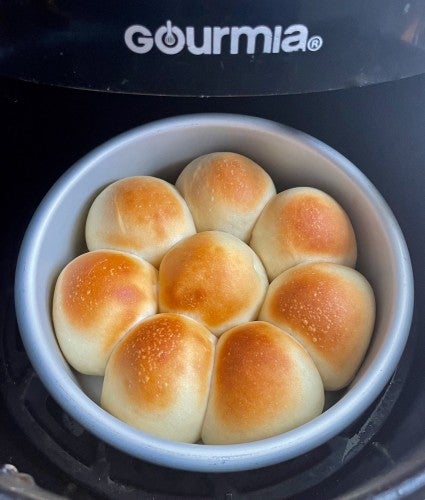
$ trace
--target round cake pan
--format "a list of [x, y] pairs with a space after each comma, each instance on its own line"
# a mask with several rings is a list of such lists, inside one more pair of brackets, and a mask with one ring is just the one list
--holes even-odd
[[[30, 223], [23, 240], [17, 263], [15, 289], [17, 319], [23, 342], [33, 367], [52, 396], [65, 411], [101, 440], [135, 457], [169, 467], [188, 470], [214, 472], [249, 470], [288, 460], [314, 449], [339, 433], [357, 418], [376, 399], [391, 377], [403, 352], [411, 324], [413, 303], [413, 278], [408, 250], [400, 228], [391, 210], [377, 190], [359, 169], [346, 158], [327, 145], [306, 134], [275, 122], [251, 116], [212, 113], [180, 116], [161, 120], [125, 132], [93, 150], [64, 173], [45, 196]], [[377, 307], [376, 323], [371, 344], [361, 368], [348, 388], [328, 399], [325, 411], [315, 419], [293, 430], [271, 438], [244, 444], [217, 446], [179, 443], [153, 437], [118, 420], [99, 406], [100, 378], [79, 375], [69, 367], [58, 346], [52, 324], [51, 305], [53, 288], [60, 270], [72, 259], [86, 250], [84, 239], [84, 225], [89, 207], [96, 195], [108, 184], [120, 178], [133, 175], [153, 175], [174, 182], [182, 168], [197, 156], [214, 151], [233, 151], [246, 155], [258, 163], [272, 176], [278, 191], [297, 186], [312, 186], [326, 191], [342, 205], [351, 219], [357, 237], [358, 249], [357, 269], [367, 277], [375, 292]]]

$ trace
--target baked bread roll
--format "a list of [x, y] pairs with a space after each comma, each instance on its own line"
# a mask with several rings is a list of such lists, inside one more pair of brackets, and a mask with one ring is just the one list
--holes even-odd
[[89, 251], [104, 248], [120, 250], [133, 253], [143, 258], [157, 268], [166, 251], [173, 245], [182, 238], [195, 233], [195, 227], [192, 217], [186, 203], [173, 185], [159, 178], [148, 176], [133, 176], [121, 179], [110, 184], [96, 197], [91, 206], [87, 217], [85, 231], [86, 241]]
[[177, 441], [193, 443], [199, 440], [207, 403], [214, 357], [216, 338], [202, 325], [189, 318], [174, 314], [157, 314], [138, 323], [121, 341], [114, 350], [108, 362], [102, 389], [101, 406], [119, 419], [141, 430], [158, 437]]
[[150, 264], [134, 255], [112, 250], [98, 250], [80, 255], [66, 265], [57, 279], [54, 290], [52, 309], [54, 328], [58, 342], [64, 356], [72, 367], [82, 373], [92, 375], [103, 375], [108, 357], [114, 346], [123, 335], [138, 321], [157, 312], [157, 270]]
[[324, 405], [324, 391], [321, 378], [313, 361], [305, 349], [287, 333], [267, 322], [256, 321], [237, 326], [225, 332], [218, 340], [210, 394], [205, 418], [202, 430], [202, 441], [206, 444], [230, 444], [248, 442], [270, 437], [288, 431], [309, 421], [321, 413]]
[[261, 259], [271, 280], [290, 267], [305, 261], [326, 261], [338, 263], [351, 267], [355, 266], [357, 255], [357, 248], [355, 234], [351, 223], [345, 211], [332, 197], [320, 190], [309, 187], [297, 187], [280, 192], [266, 206], [255, 224], [249, 244]]
[[231, 233], [246, 242], [248, 241], [254, 224], [264, 206], [271, 197], [277, 193], [273, 181], [263, 168], [250, 159], [242, 155], [231, 152], [214, 152], [196, 158], [183, 169], [176, 182], [176, 186], [186, 201], [192, 213], [196, 227], [198, 231], [219, 230]]
[[207, 231], [198, 233], [179, 242], [165, 254], [160, 266], [158, 280], [159, 290], [158, 295], [159, 311], [164, 312], [172, 312], [184, 314], [200, 322], [217, 336], [227, 329], [240, 323], [256, 319], [268, 286], [267, 274], [259, 258], [248, 245], [229, 233], [218, 231]]
[[375, 318], [375, 301], [372, 289], [365, 277], [354, 269], [334, 263], [303, 263], [289, 269], [278, 276], [270, 285], [263, 305], [259, 315], [260, 319], [275, 324], [295, 337], [308, 351], [318, 367], [326, 390], [337, 390], [347, 386], [356, 373], [363, 359], [371, 339]]

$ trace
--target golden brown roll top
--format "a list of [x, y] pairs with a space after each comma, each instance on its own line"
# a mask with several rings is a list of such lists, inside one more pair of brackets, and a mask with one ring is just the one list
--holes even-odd
[[89, 251], [104, 248], [126, 251], [138, 255], [157, 267], [163, 255], [171, 246], [184, 237], [195, 233], [195, 228], [192, 216], [184, 200], [174, 186], [164, 180], [149, 176], [133, 176], [118, 180], [105, 188], [95, 199], [90, 208], [86, 223], [86, 241]]
[[265, 204], [277, 192], [271, 178], [263, 168], [247, 157], [233, 152], [215, 152], [198, 157], [190, 162], [183, 170], [177, 179], [176, 186], [186, 201], [192, 213], [196, 227], [198, 231], [219, 230], [231, 233], [244, 241], [248, 241], [254, 224]]
[[270, 200], [259, 217], [252, 232], [252, 236], [249, 244], [260, 257], [271, 280], [288, 268], [305, 261], [328, 261], [354, 267], [357, 259], [357, 248], [355, 235], [351, 222], [342, 207], [332, 197], [320, 190], [308, 187], [298, 187], [282, 191]]
[[63, 354], [71, 366], [81, 373], [99, 375], [104, 373], [106, 362], [116, 342], [138, 321], [157, 312], [157, 270], [150, 264], [134, 255], [112, 250], [98, 250], [80, 255], [66, 265], [56, 281], [53, 298], [52, 314], [56, 336]]
[[256, 319], [268, 286], [267, 276], [261, 261], [249, 246], [236, 237], [228, 233], [219, 231], [205, 231], [189, 237], [181, 241], [168, 251], [161, 262], [158, 281], [159, 289], [158, 301], [160, 312], [172, 312], [184, 314], [200, 322], [216, 335], [220, 335], [223, 331], [240, 323]]
[[205, 444], [229, 444], [253, 441], [273, 436], [294, 428], [314, 418], [322, 412], [324, 403], [324, 391], [322, 381], [315, 365], [306, 350], [288, 334], [268, 322], [256, 321], [240, 325], [225, 332], [218, 340], [209, 401], [202, 431], [202, 439]]
[[375, 318], [375, 303], [373, 291], [365, 277], [352, 268], [332, 263], [306, 263], [297, 265], [279, 275], [270, 285], [259, 316], [261, 320], [268, 321], [280, 327], [295, 337], [308, 351], [318, 367], [326, 390], [335, 390], [345, 387], [353, 378], [363, 359], [369, 344], [373, 330]]
[[139, 429], [158, 437], [192, 443], [199, 440], [209, 392], [216, 339], [205, 327], [189, 318], [174, 314], [157, 314], [138, 323], [121, 341], [114, 350], [109, 360], [105, 375], [101, 399], [102, 407], [121, 420]]

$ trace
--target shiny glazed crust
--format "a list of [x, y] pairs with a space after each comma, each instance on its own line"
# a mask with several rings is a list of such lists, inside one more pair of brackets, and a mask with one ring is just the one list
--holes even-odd
[[249, 243], [262, 260], [271, 280], [290, 267], [305, 261], [326, 261], [338, 263], [351, 267], [355, 267], [357, 256], [357, 247], [354, 229], [346, 213], [336, 200], [322, 191], [311, 187], [298, 187], [283, 191], [272, 198], [262, 212], [253, 229], [252, 236]]
[[188, 204], [198, 231], [219, 230], [228, 232], [247, 242], [250, 236], [253, 226], [261, 211], [272, 196], [276, 194], [276, 189], [272, 180], [265, 170], [256, 163], [245, 156], [232, 152], [215, 152], [197, 157], [183, 169], [176, 182], [176, 186]]
[[280, 274], [270, 285], [258, 318], [273, 323], [294, 336], [309, 352], [316, 364], [323, 379], [325, 390], [336, 390], [347, 386], [357, 371], [365, 355], [373, 330], [375, 318], [375, 300], [371, 286], [358, 271], [338, 264], [321, 262], [300, 264]]
[[[312, 187], [291, 188], [279, 193], [265, 170], [248, 158], [231, 152], [217, 152], [198, 157], [184, 168], [174, 186], [157, 177], [133, 176], [111, 183], [96, 197], [89, 210], [85, 230], [89, 251], [67, 265], [58, 278], [54, 297], [53, 316], [59, 344], [70, 365], [81, 373], [104, 375], [101, 406], [115, 417], [153, 436], [187, 443], [226, 444], [250, 442], [274, 436], [304, 424], [323, 412], [325, 390], [337, 390], [347, 386], [359, 368], [369, 344], [376, 316], [373, 292], [365, 278], [355, 270], [357, 247], [353, 226], [343, 208], [328, 194]], [[143, 274], [136, 265], [144, 264]]]
[[269, 437], [292, 429], [312, 419], [322, 412], [324, 401], [324, 391], [322, 381], [315, 365], [309, 355], [301, 345], [288, 334], [267, 322], [256, 321], [240, 325], [225, 332], [218, 340], [210, 397], [202, 432], [202, 441], [207, 444], [229, 444], [253, 441]]
[[205, 327], [191, 319], [181, 315], [164, 313], [156, 315], [141, 322], [128, 333], [115, 348], [108, 363], [104, 380], [101, 401], [102, 407], [118, 418], [135, 427], [158, 437], [192, 443], [199, 440], [209, 391], [216, 339]]
[[189, 237], [176, 244], [164, 257], [160, 265], [158, 282], [159, 288], [158, 302], [160, 312], [172, 312], [185, 314], [202, 323], [214, 334], [219, 335], [225, 330], [240, 323], [256, 319], [268, 286], [268, 280], [263, 265], [258, 257], [249, 246], [231, 234], [219, 231], [204, 231]]
[[81, 373], [92, 375], [103, 375], [106, 363], [112, 349], [118, 340], [138, 321], [157, 312], [157, 270], [150, 264], [134, 255], [112, 250], [99, 250], [85, 253], [75, 258], [64, 267], [56, 282], [53, 296], [52, 313], [56, 336], [63, 354], [71, 366]]
[[174, 244], [181, 239], [195, 233], [195, 228], [192, 216], [184, 200], [173, 185], [159, 178], [148, 176], [133, 176], [118, 180], [108, 186], [96, 197], [91, 206], [87, 218], [85, 232], [87, 245], [89, 250], [107, 248], [131, 252], [143, 258], [157, 267], [166, 251]]

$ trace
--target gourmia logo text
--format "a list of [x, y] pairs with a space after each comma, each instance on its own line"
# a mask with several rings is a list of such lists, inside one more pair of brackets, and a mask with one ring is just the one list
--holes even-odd
[[225, 52], [232, 54], [246, 53], [251, 54], [258, 52], [265, 54], [276, 54], [280, 52], [317, 51], [323, 46], [323, 38], [317, 35], [309, 36], [308, 28], [302, 24], [293, 24], [285, 28], [279, 25], [274, 26], [273, 28], [262, 25], [254, 27], [244, 26], [204, 27], [199, 31], [190, 25], [183, 29], [174, 25], [169, 20], [154, 32], [142, 25], [132, 25], [127, 28], [124, 35], [125, 43], [130, 50], [138, 54], [145, 54], [149, 52], [155, 47], [161, 52], [168, 55], [175, 55], [186, 49], [190, 54], [199, 55], [221, 54]]

